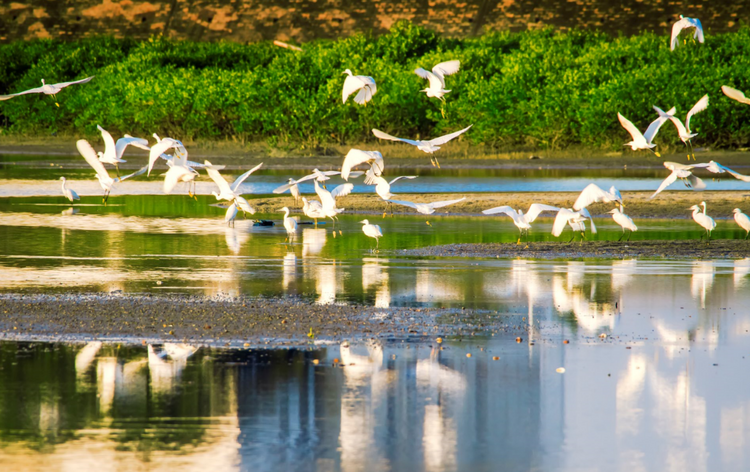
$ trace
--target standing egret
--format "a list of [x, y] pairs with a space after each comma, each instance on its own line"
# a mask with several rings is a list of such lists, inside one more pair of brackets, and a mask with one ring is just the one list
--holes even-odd
[[621, 226], [622, 230], [622, 236], [617, 240], [620, 241], [625, 235], [625, 229], [627, 229], [631, 232], [628, 235], [627, 241], [629, 241], [633, 231], [634, 232], [637, 231], [637, 227], [634, 223], [631, 217], [623, 213], [622, 207], [618, 208], [615, 208], [609, 211], [608, 213], [612, 214], [614, 220], [617, 224]]
[[533, 203], [535, 204], [531, 204], [526, 214], [524, 214], [522, 210], [515, 210], [509, 206], [502, 206], [489, 209], [482, 211], [483, 214], [488, 215], [502, 213], [512, 218], [514, 224], [516, 225], [520, 232], [517, 244], [521, 244], [521, 237], [525, 231], [528, 238], [528, 231], [531, 227], [531, 223], [543, 212], [548, 211], [555, 211], [559, 212], [560, 208], [543, 204]]
[[308, 217], [314, 220], [315, 227], [317, 227], [317, 220], [327, 217], [323, 211], [321, 202], [317, 200], [308, 200], [304, 197], [302, 197], [303, 205], [302, 212]]
[[742, 91], [733, 88], [728, 86], [722, 86], [721, 89], [724, 94], [728, 97], [741, 103], [750, 105], [750, 99], [748, 99]]
[[[553, 236], [558, 237], [561, 235], [567, 223], [574, 232], [577, 231], [581, 233], [582, 239], [585, 239], [585, 220], [589, 220], [591, 224], [591, 230], [592, 234], [596, 234], [597, 232], [595, 225], [588, 210], [585, 207], [578, 211], [574, 211], [571, 209], [562, 208], [558, 213], [553, 224], [553, 228], [552, 232]], [[569, 242], [573, 240], [576, 234], [574, 233], [573, 236]]]
[[0, 100], [7, 100], [16, 96], [34, 93], [43, 93], [47, 95], [52, 95], [56, 105], [59, 107], [59, 103], [57, 101], [56, 96], [62, 89], [71, 85], [87, 83], [95, 77], [93, 76], [76, 81], [53, 84], [46, 84], [43, 78], [41, 79], [42, 85], [41, 87], [31, 89], [17, 93], [5, 95], [0, 95]]
[[110, 133], [97, 124], [97, 128], [100, 132], [105, 143], [105, 152], [98, 152], [98, 158], [102, 163], [114, 165], [119, 177], [119, 163], [127, 162], [121, 158], [126, 148], [130, 145], [149, 151], [150, 151], [147, 139], [133, 137], [127, 134], [123, 137], [118, 139], [116, 143]]
[[587, 207], [593, 203], [602, 202], [615, 202], [622, 205], [622, 197], [619, 191], [613, 186], [611, 187], [609, 191], [605, 191], [592, 182], [582, 191], [573, 206], [573, 209], [577, 211]]
[[741, 211], [738, 207], [733, 210], [735, 220], [738, 225], [747, 232], [745, 239], [748, 239], [748, 236], [750, 236], [750, 217], [746, 214]]
[[427, 97], [433, 97], [444, 101], [443, 96], [447, 93], [451, 92], [451, 90], [445, 90], [445, 76], [454, 74], [459, 71], [460, 65], [460, 60], [452, 60], [437, 64], [432, 70], [431, 72], [421, 68], [418, 68], [413, 72], [422, 78], [429, 81], [429, 87], [419, 91], [425, 92]]
[[441, 146], [469, 130], [474, 125], [470, 125], [466, 128], [453, 133], [429, 140], [410, 140], [408, 139], [395, 137], [376, 129], [372, 130], [373, 134], [378, 138], [387, 140], [404, 142], [415, 146], [420, 150], [429, 154], [431, 158], [431, 162], [433, 166], [440, 167], [438, 161], [433, 155], [433, 153], [440, 149]]
[[[653, 149], [656, 145], [652, 143], [661, 126], [665, 123], [668, 118], [660, 116], [650, 124], [645, 133], [642, 134], [635, 125], [619, 113], [617, 113], [618, 119], [621, 124], [631, 136], [633, 140], [623, 145], [630, 146], [633, 151], [640, 150], [648, 150], [652, 152], [659, 158], [661, 154]], [[671, 115], [677, 111], [674, 107], [665, 113]]]
[[667, 114], [657, 107], [655, 105], [654, 108], [661, 117], [667, 118], [671, 120], [678, 130], [679, 136], [688, 149], [688, 161], [692, 155], [694, 161], [695, 159], [695, 155], [692, 146], [691, 139], [697, 135], [697, 133], [691, 133], [690, 128], [690, 120], [693, 115], [705, 110], [709, 104], [709, 100], [708, 95], [704, 95], [692, 108], [688, 113], [684, 124], [672, 114]]
[[297, 228], [297, 222], [295, 218], [289, 217], [290, 211], [288, 207], [283, 207], [278, 211], [283, 211], [285, 214], [283, 219], [283, 223], [285, 228], [287, 232], [287, 240], [291, 240], [296, 234]]
[[[697, 205], [693, 205], [688, 209], [693, 211], [692, 216], [694, 220], [706, 230], [707, 244], [710, 243], [710, 235], [713, 230], [716, 226], [715, 220], [706, 214], [706, 203], [701, 201], [702, 208], [703, 206], [703, 210], [701, 213], [701, 208]], [[703, 239], [703, 235], [701, 235], [701, 240]]]
[[363, 225], [362, 229], [365, 235], [372, 238], [376, 239], [376, 252], [379, 247], [379, 238], [383, 236], [382, 230], [379, 225], [370, 224], [368, 220], [366, 219], [361, 221]]
[[102, 202], [106, 204], [109, 195], [115, 183], [123, 181], [146, 172], [147, 165], [137, 171], [129, 175], [112, 179], [100, 161], [95, 151], [88, 141], [82, 139], [77, 141], [76, 145], [78, 150], [90, 166], [95, 170], [97, 178], [102, 188], [105, 191]]
[[73, 190], [66, 187], [66, 178], [64, 177], [59, 177], [62, 182], [62, 192], [65, 197], [71, 202], [75, 200], [79, 200], [80, 198], [77, 193]]
[[382, 154], [377, 151], [364, 151], [355, 149], [351, 149], [346, 156], [341, 169], [341, 177], [347, 182], [352, 168], [358, 165], [366, 163], [370, 165], [365, 182], [366, 184], [371, 185], [368, 180], [381, 175], [384, 169], [384, 163]]
[[238, 210], [237, 206], [235, 202], [232, 202], [227, 209], [224, 220], [227, 224], [229, 227], [229, 225], [234, 226], [234, 223]]
[[395, 195], [390, 192], [391, 185], [402, 179], [414, 179], [418, 176], [400, 176], [393, 179], [390, 182], [381, 176], [377, 176], [370, 180], [376, 186], [375, 191], [380, 198], [386, 202], [386, 206], [384, 210], [383, 217], [385, 217], [387, 210], [391, 205], [390, 201]]
[[686, 17], [680, 14], [680, 20], [679, 20], [673, 24], [670, 43], [670, 49], [673, 51], [678, 44], [678, 36], [683, 29], [690, 28], [695, 28], [695, 32], [693, 38], [698, 40], [700, 43], [704, 43], [704, 36], [702, 24], [699, 19]]
[[346, 69], [342, 74], [348, 74], [348, 76], [345, 80], [342, 92], [342, 103], [346, 103], [348, 96], [357, 91], [359, 91], [354, 98], [355, 102], [361, 105], [364, 105], [373, 98], [377, 91], [375, 80], [369, 76], [353, 75], [350, 69]]

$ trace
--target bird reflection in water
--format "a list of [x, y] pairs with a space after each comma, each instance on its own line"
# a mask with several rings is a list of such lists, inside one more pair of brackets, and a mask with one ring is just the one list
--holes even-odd
[[[376, 292], [374, 306], [378, 308], [386, 308], [390, 307], [391, 297], [389, 282], [389, 275], [382, 265], [380, 258], [363, 258], [362, 275], [363, 292], [369, 291], [371, 287], [376, 287]], [[389, 262], [386, 258], [383, 262]]]
[[696, 261], [693, 263], [691, 283], [691, 293], [693, 297], [700, 300], [702, 310], [706, 308], [706, 296], [708, 291], [710, 290], [714, 280], [715, 271], [714, 264], [710, 261]]

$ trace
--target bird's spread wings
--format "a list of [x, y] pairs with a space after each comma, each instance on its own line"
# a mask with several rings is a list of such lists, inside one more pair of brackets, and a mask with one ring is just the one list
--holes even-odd
[[496, 214], [501, 213], [505, 214], [508, 216], [513, 217], [518, 213], [513, 208], [507, 205], [496, 207], [482, 211], [483, 214], [488, 215]]
[[353, 93], [365, 86], [365, 83], [356, 76], [349, 75], [345, 80], [343, 87], [342, 94], [342, 102], [345, 103], [348, 97]]
[[352, 168], [363, 163], [369, 162], [374, 170], [375, 175], [381, 175], [384, 167], [383, 157], [381, 153], [377, 151], [364, 151], [356, 149], [351, 149], [346, 156], [341, 169], [341, 176], [344, 180], [348, 180]]
[[90, 76], [92, 77], [85, 78], [80, 80], [67, 82], [59, 83], [53, 85], [54, 87], [63, 88], [71, 85], [80, 84], [86, 83], [92, 80], [95, 76]]
[[192, 173], [191, 169], [181, 166], [172, 166], [167, 172], [165, 176], [164, 183], [164, 193], [168, 194], [172, 192], [172, 191], [179, 182], [180, 178], [185, 175]]
[[632, 140], [638, 142], [642, 141], [646, 141], [644, 137], [640, 131], [636, 128], [634, 124], [619, 113], [617, 115], [620, 123], [628, 132], [631, 136]]
[[[643, 136], [648, 144], [652, 144], [653, 139], [654, 139], [662, 125], [666, 122], [667, 119], [673, 119], [674, 123], [674, 114], [676, 113], [676, 109], [674, 106], [665, 113], [656, 107], [654, 107], [660, 114], [659, 118], [651, 122]], [[678, 130], [681, 125], [683, 124], [679, 123]], [[678, 122], [675, 122], [676, 127]]]
[[701, 19], [696, 18], [694, 19], [693, 20], [693, 25], [696, 29], [694, 36], [694, 38], [698, 40], [700, 43], [704, 43], [704, 34], [702, 24], [700, 20]]
[[733, 88], [728, 86], [722, 86], [721, 89], [724, 94], [731, 99], [735, 100], [741, 103], [748, 104], [750, 105], [750, 99], [748, 99], [742, 91]]
[[417, 204], [412, 202], [407, 201], [389, 200], [388, 199], [389, 202], [400, 205], [410, 207], [416, 209], [418, 208]]
[[412, 140], [401, 138], [395, 137], [376, 129], [372, 129], [373, 134], [380, 139], [384, 139], [394, 141], [399, 141], [407, 143], [413, 145], [418, 146], [419, 142]]
[[236, 178], [234, 182], [231, 184], [230, 188], [232, 191], [236, 191], [238, 187], [242, 184], [247, 177], [260, 168], [263, 164], [264, 163], [261, 163], [256, 166], [255, 167]]
[[668, 177], [662, 181], [659, 187], [649, 198], [650, 199], [654, 198], [661, 192], [670, 185], [676, 181], [678, 171], [672, 171]]
[[425, 79], [429, 80], [429, 89], [439, 90], [443, 89], [445, 86], [444, 80], [442, 78], [431, 72], [421, 68], [417, 68], [414, 72], [419, 76]]
[[583, 208], [579, 213], [584, 217], [588, 219], [590, 223], [591, 227], [591, 230], [592, 234], [596, 234], [597, 230], [594, 221], [586, 208]]
[[160, 158], [162, 154], [171, 148], [179, 146], [179, 142], [171, 138], [162, 139], [150, 149], [148, 170], [149, 176], [154, 164], [158, 158]]
[[573, 206], [573, 209], [577, 211], [594, 203], [601, 202], [609, 202], [617, 200], [617, 196], [600, 188], [595, 184], [591, 183], [580, 194]]
[[690, 120], [692, 116], [703, 111], [708, 107], [709, 103], [709, 98], [707, 94], [698, 101], [688, 113], [685, 122], [685, 126], [689, 133], [690, 125]]
[[395, 178], [389, 182], [387, 183], [390, 185], [394, 184], [396, 182], [401, 179], [414, 179], [418, 177], [416, 176], [400, 176]]
[[150, 151], [150, 148], [146, 139], [133, 137], [129, 135], [125, 135], [125, 136], [117, 140], [115, 147], [116, 156], [118, 159], [122, 157], [126, 148], [131, 145], [138, 148]]
[[357, 94], [354, 99], [355, 102], [361, 105], [363, 105], [372, 99], [377, 90], [377, 89], [375, 84], [373, 80], [372, 83], [366, 83]]
[[97, 129], [101, 132], [102, 137], [105, 144], [105, 155], [113, 154], [116, 160], [118, 157], [116, 153], [116, 147], [115, 142], [113, 138], [109, 132], [104, 129], [99, 125], [97, 125]]
[[240, 196], [236, 196], [234, 201], [242, 211], [246, 213], [255, 214], [255, 210], [254, 209], [245, 198]]
[[331, 191], [331, 195], [334, 199], [338, 197], [343, 197], [349, 194], [353, 189], [354, 185], [350, 183], [346, 183], [348, 184], [343, 184], [336, 187]]
[[703, 180], [691, 173], [687, 178], [690, 183], [693, 190], [700, 191], [704, 190], [706, 188], [706, 184], [703, 181]]
[[42, 93], [43, 90], [42, 87], [38, 87], [36, 88], [35, 88], [20, 92], [11, 94], [4, 95], [0, 95], [0, 100], [7, 100], [16, 96], [18, 96], [26, 94], [38, 93]]
[[215, 167], [211, 165], [210, 161], [205, 161], [205, 168], [209, 176], [217, 185], [219, 187], [220, 193], [232, 193], [232, 190], [228, 183]]
[[452, 60], [450, 61], [442, 62], [433, 67], [432, 72], [442, 81], [443, 87], [445, 86], [444, 77], [455, 73], [459, 71], [460, 67], [460, 60]]
[[77, 141], [76, 145], [78, 150], [90, 166], [94, 169], [96, 173], [102, 177], [109, 179], [109, 175], [104, 166], [99, 160], [95, 150], [93, 148], [88, 141], [82, 139]]
[[530, 206], [528, 211], [525, 215], [526, 223], [533, 223], [540, 213], [547, 211], [553, 211], [557, 212], [561, 208], [553, 206], [544, 204], [539, 204], [535, 203]]
[[556, 237], [559, 237], [566, 225], [569, 220], [578, 214], [569, 209], [563, 208], [558, 212], [553, 224], [552, 235]]
[[414, 70], [415, 74], [424, 79], [429, 80], [431, 75], [433, 75], [433, 73], [422, 68], [418, 68]]
[[750, 182], [750, 177], [739, 173], [733, 170], [714, 161], [710, 161], [707, 165], [700, 166], [705, 167], [710, 171], [716, 173], [721, 173], [726, 172], [739, 180], [746, 182]]
[[470, 129], [474, 125], [469, 125], [468, 127], [450, 134], [446, 135], [430, 140], [429, 142], [434, 145], [441, 145], [446, 143], [464, 133]]
[[147, 165], [139, 169], [135, 172], [125, 176], [118, 178], [119, 181], [123, 181], [143, 174], [147, 171], [148, 167]]
[[454, 200], [435, 202], [429, 204], [431, 207], [435, 209], [455, 204], [456, 203], [460, 202], [466, 199], [466, 197], [462, 197], [464, 198]]
[[682, 29], [690, 27], [695, 25], [691, 24], [690, 18], [682, 18], [674, 23], [672, 29], [670, 47], [673, 51], [678, 44], [678, 37]]

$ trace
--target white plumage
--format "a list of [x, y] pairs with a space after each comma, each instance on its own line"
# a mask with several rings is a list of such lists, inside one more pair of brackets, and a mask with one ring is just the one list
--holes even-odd
[[228, 207], [226, 212], [224, 221], [229, 225], [234, 225], [234, 221], [238, 212], [238, 210], [237, 206], [235, 202], [232, 202], [230, 206]]
[[384, 168], [384, 163], [382, 154], [377, 151], [364, 151], [356, 149], [351, 149], [347, 154], [343, 163], [340, 174], [343, 179], [347, 182], [352, 169], [358, 165], [366, 163], [370, 165], [370, 169], [367, 171], [368, 179], [371, 174], [373, 177], [382, 175]]
[[724, 94], [728, 97], [741, 103], [750, 105], [750, 99], [747, 98], [743, 92], [728, 86], [722, 86], [721, 89]]
[[613, 185], [608, 192], [604, 190], [592, 182], [583, 190], [573, 205], [573, 209], [577, 211], [587, 207], [593, 203], [602, 202], [616, 202], [622, 204], [622, 198], [620, 193]]
[[376, 239], [376, 248], [380, 247], [379, 246], [379, 238], [383, 236], [382, 230], [379, 225], [370, 224], [368, 220], [366, 219], [360, 222], [364, 224], [362, 228], [365, 235], [372, 238]]
[[87, 83], [95, 77], [93, 76], [76, 81], [66, 82], [54, 84], [46, 84], [43, 78], [41, 81], [43, 86], [12, 94], [4, 95], [0, 95], [0, 100], [7, 100], [16, 96], [35, 93], [42, 93], [53, 96], [60, 92], [62, 89], [71, 85]]
[[456, 60], [452, 60], [437, 64], [432, 70], [431, 72], [421, 68], [417, 68], [414, 72], [419, 76], [429, 81], [429, 87], [420, 91], [426, 92], [427, 97], [432, 97], [442, 99], [443, 95], [450, 92], [452, 90], [445, 90], [445, 76], [454, 74], [459, 71], [460, 65], [460, 61]]
[[[418, 149], [431, 155], [441, 147], [444, 144], [464, 133], [470, 129], [473, 125], [471, 125], [466, 128], [431, 140], [413, 140], [395, 137], [376, 129], [371, 130], [377, 138], [395, 141], [401, 141], [416, 146]], [[431, 156], [432, 165], [439, 167], [437, 163], [437, 159]]]
[[697, 135], [697, 133], [691, 133], [690, 128], [690, 120], [692, 116], [705, 110], [709, 104], [709, 99], [708, 95], [704, 95], [691, 109], [688, 113], [684, 124], [672, 114], [667, 114], [657, 107], [656, 106], [652, 107], [659, 113], [660, 117], [670, 119], [677, 129], [680, 139], [689, 148], [688, 160], [691, 155], [695, 158], [692, 148], [691, 139]]
[[579, 211], [574, 211], [571, 209], [562, 208], [558, 213], [553, 224], [552, 235], [559, 238], [567, 223], [575, 231], [580, 232], [585, 238], [585, 220], [589, 220], [591, 223], [591, 233], [596, 234], [597, 230], [589, 212], [586, 208], [583, 208]]
[[534, 203], [530, 205], [529, 210], [524, 214], [521, 209], [515, 210], [509, 206], [501, 206], [485, 210], [481, 213], [488, 215], [501, 213], [511, 217], [514, 223], [522, 233], [529, 230], [531, 228], [531, 224], [542, 212], [549, 211], [559, 211], [561, 208], [543, 204]]
[[342, 92], [342, 102], [345, 103], [350, 95], [355, 92], [359, 91], [354, 98], [355, 102], [361, 105], [364, 105], [373, 98], [377, 91], [375, 80], [369, 76], [353, 75], [350, 69], [346, 69], [344, 73], [348, 75], [345, 80]]
[[289, 238], [296, 234], [297, 228], [297, 223], [296, 219], [288, 217], [290, 212], [289, 207], [284, 207], [279, 211], [283, 211], [284, 213], [283, 223], [286, 230]]
[[625, 233], [625, 229], [627, 229], [631, 232], [628, 236], [628, 241], [633, 232], [637, 231], [637, 227], [633, 221], [631, 217], [623, 213], [622, 208], [615, 208], [608, 212], [608, 213], [612, 214], [615, 222], [620, 225], [623, 231], [623, 235], [620, 237], [620, 241]]
[[750, 235], [750, 217], [746, 214], [742, 212], [739, 208], [735, 208], [733, 211], [735, 221], [740, 227], [746, 231], [746, 240]]
[[112, 136], [108, 131], [97, 125], [97, 128], [101, 134], [105, 144], [105, 151], [97, 153], [99, 160], [104, 163], [114, 165], [119, 170], [119, 164], [126, 162], [122, 157], [126, 148], [130, 145], [149, 151], [150, 151], [147, 139], [133, 137], [129, 135], [126, 135], [115, 142]]
[[694, 39], [697, 39], [700, 43], [704, 43], [704, 36], [702, 24], [699, 19], [686, 17], [680, 15], [681, 19], [673, 24], [670, 45], [670, 49], [673, 51], [678, 44], [678, 36], [683, 29], [690, 28], [695, 28]]
[[302, 197], [303, 205], [302, 211], [307, 217], [312, 218], [317, 226], [317, 219], [325, 218], [326, 216], [323, 210], [321, 202], [317, 200], [308, 200], [304, 197]]
[[389, 200], [390, 203], [392, 203], [409, 207], [416, 209], [419, 213], [428, 215], [434, 213], [436, 209], [455, 204], [462, 201], [466, 199], [466, 197], [462, 197], [464, 198], [453, 200], [428, 203], [416, 203], [407, 201]]
[[81, 139], [76, 142], [76, 147], [87, 162], [96, 172], [96, 176], [104, 192], [103, 201], [105, 204], [115, 183], [123, 181], [135, 176], [140, 175], [146, 172], [147, 165], [133, 173], [123, 177], [115, 178], [111, 178], [101, 161], [100, 162], [95, 151], [88, 141]]
[[[655, 155], [660, 156], [660, 154], [652, 149], [657, 145], [652, 143], [661, 126], [665, 123], [668, 118], [661, 116], [652, 122], [647, 129], [645, 133], [642, 134], [638, 128], [631, 122], [619, 113], [618, 114], [618, 119], [621, 124], [629, 133], [631, 135], [632, 141], [624, 144], [626, 146], [630, 146], [633, 151], [640, 150], [651, 150]], [[665, 113], [671, 115], [677, 111], [674, 107]]]
[[704, 208], [702, 212], [700, 206], [696, 205], [692, 206], [688, 209], [693, 211], [692, 216], [695, 221], [706, 230], [706, 234], [709, 241], [710, 239], [710, 234], [716, 226], [715, 220], [706, 214], [706, 203], [702, 201], [700, 205]]
[[71, 202], [75, 200], [79, 200], [80, 198], [77, 193], [73, 190], [66, 187], [66, 178], [64, 177], [59, 177], [62, 182], [62, 192], [65, 197]]

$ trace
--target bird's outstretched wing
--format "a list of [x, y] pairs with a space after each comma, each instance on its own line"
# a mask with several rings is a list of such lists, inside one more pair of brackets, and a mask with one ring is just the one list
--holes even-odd
[[331, 195], [334, 199], [338, 197], [343, 197], [351, 193], [353, 189], [354, 185], [350, 183], [346, 183], [348, 184], [343, 184], [336, 187], [331, 191]]
[[455, 204], [462, 201], [466, 199], [466, 197], [462, 197], [462, 198], [454, 200], [445, 201], [437, 202], [433, 202], [429, 204], [431, 207], [435, 209]]
[[118, 178], [119, 181], [123, 181], [143, 174], [148, 170], [148, 166], [146, 165], [139, 169], [135, 172], [125, 176]]
[[682, 18], [674, 23], [672, 29], [670, 45], [670, 49], [673, 51], [678, 44], [678, 37], [682, 29], [686, 28], [691, 26], [689, 18]]
[[429, 142], [434, 145], [441, 145], [446, 143], [464, 133], [470, 129], [474, 125], [469, 125], [468, 127], [450, 134], [446, 135], [430, 140]]
[[208, 175], [216, 184], [219, 188], [221, 193], [232, 193], [232, 189], [228, 183], [225, 179], [213, 165], [208, 161], [204, 161], [205, 169]]
[[591, 183], [582, 191], [573, 206], [574, 210], [578, 211], [594, 203], [601, 202], [609, 202], [618, 200], [617, 196], [600, 188], [595, 183]]
[[54, 87], [63, 88], [71, 85], [80, 84], [86, 83], [92, 80], [95, 76], [90, 76], [92, 77], [85, 78], [80, 80], [67, 82], [59, 83], [53, 85]]
[[539, 204], [535, 203], [530, 206], [528, 211], [525, 215], [526, 223], [533, 223], [540, 213], [547, 211], [553, 211], [557, 212], [561, 208], [553, 206], [544, 204]]
[[722, 86], [721, 89], [724, 94], [731, 99], [735, 100], [741, 103], [750, 105], [750, 99], [748, 99], [742, 91], [733, 88], [728, 86]]
[[388, 201], [388, 202], [417, 209], [418, 207], [416, 203], [411, 202], [407, 201], [389, 200]]
[[99, 160], [95, 150], [93, 148], [88, 141], [81, 139], [76, 142], [76, 146], [80, 153], [91, 167], [95, 170], [96, 173], [102, 177], [109, 179], [109, 175], [104, 166]]
[[345, 80], [343, 87], [342, 94], [342, 103], [346, 102], [348, 97], [353, 93], [364, 87], [365, 83], [356, 76], [349, 75]]
[[364, 151], [356, 149], [351, 149], [346, 156], [341, 169], [341, 177], [347, 181], [352, 168], [363, 163], [369, 162], [374, 170], [375, 175], [381, 175], [384, 168], [383, 155], [377, 151]]
[[372, 99], [377, 90], [376, 86], [374, 82], [371, 84], [365, 84], [357, 94], [354, 99], [355, 102], [360, 105], [364, 105], [364, 104]]
[[507, 205], [496, 207], [482, 211], [483, 214], [488, 215], [496, 214], [501, 213], [508, 215], [506, 216], [514, 217], [517, 212], [511, 207]]
[[445, 83], [443, 79], [435, 74], [426, 70], [421, 68], [417, 68], [414, 72], [419, 76], [425, 79], [429, 80], [429, 88], [439, 90], [445, 87]]
[[678, 171], [672, 171], [668, 177], [662, 181], [659, 187], [649, 198], [649, 200], [654, 198], [661, 192], [670, 185], [676, 181]]
[[440, 80], [444, 88], [445, 85], [445, 76], [451, 75], [459, 71], [460, 67], [460, 60], [452, 60], [440, 63], [433, 67], [432, 71]]
[[617, 115], [620, 123], [628, 132], [631, 136], [632, 140], [637, 142], [646, 141], [643, 135], [633, 123], [619, 113]]
[[552, 235], [556, 237], [559, 237], [566, 225], [569, 220], [578, 214], [569, 209], [563, 208], [558, 212], [553, 224]]
[[696, 29], [694, 36], [694, 39], [697, 39], [700, 43], [704, 43], [704, 33], [701, 21], [697, 18], [693, 18], [693, 25]]
[[255, 167], [236, 178], [234, 182], [229, 186], [232, 191], [236, 191], [239, 186], [244, 182], [244, 180], [263, 165], [263, 163], [261, 163], [256, 166]]
[[388, 182], [389, 185], [393, 185], [396, 182], [401, 179], [414, 179], [418, 177], [419, 176], [399, 176]]
[[593, 219], [590, 214], [586, 208], [583, 208], [579, 213], [584, 217], [588, 219], [590, 223], [591, 227], [591, 230], [592, 234], [596, 234], [597, 230]]
[[706, 185], [703, 181], [703, 180], [691, 173], [687, 178], [691, 185], [691, 188], [696, 191], [701, 191], [705, 189]]
[[16, 96], [35, 93], [42, 93], [43, 91], [42, 87], [39, 87], [35, 88], [20, 92], [11, 94], [4, 95], [0, 95], [0, 101], [3, 100], [7, 100]]
[[163, 153], [172, 148], [179, 146], [179, 142], [171, 138], [162, 138], [158, 143], [151, 147], [149, 156], [148, 173], [149, 175], [157, 159], [160, 158]]
[[430, 76], [433, 75], [431, 72], [426, 70], [422, 68], [418, 68], [414, 70], [414, 73], [420, 77], [426, 80], [430, 80]]
[[116, 159], [118, 157], [116, 151], [116, 145], [114, 140], [110, 133], [99, 125], [97, 125], [97, 129], [101, 132], [102, 137], [105, 144], [105, 154], [110, 153], [114, 153]]
[[401, 138], [395, 137], [376, 129], [372, 129], [373, 134], [380, 139], [384, 139], [394, 141], [399, 141], [407, 143], [416, 146], [420, 145], [417, 141]]
[[685, 126], [689, 131], [690, 127], [690, 120], [692, 116], [703, 111], [708, 107], [709, 103], [709, 98], [707, 94], [706, 94], [696, 103], [688, 113], [685, 122]]
[[684, 126], [674, 116], [676, 109], [674, 106], [665, 113], [657, 107], [653, 106], [660, 116], [656, 120], [652, 121], [643, 135], [643, 137], [648, 144], [652, 144], [652, 142], [661, 127], [668, 119], [672, 120], [678, 129], [678, 133], [681, 127], [684, 131]]
[[169, 194], [176, 186], [179, 182], [180, 178], [185, 175], [195, 172], [191, 169], [187, 167], [181, 166], [172, 166], [167, 172], [165, 176], [164, 183], [164, 193]]
[[150, 151], [150, 148], [146, 139], [133, 137], [129, 135], [125, 135], [125, 136], [117, 140], [115, 147], [116, 156], [118, 159], [122, 157], [127, 146], [133, 146], [142, 149]]

